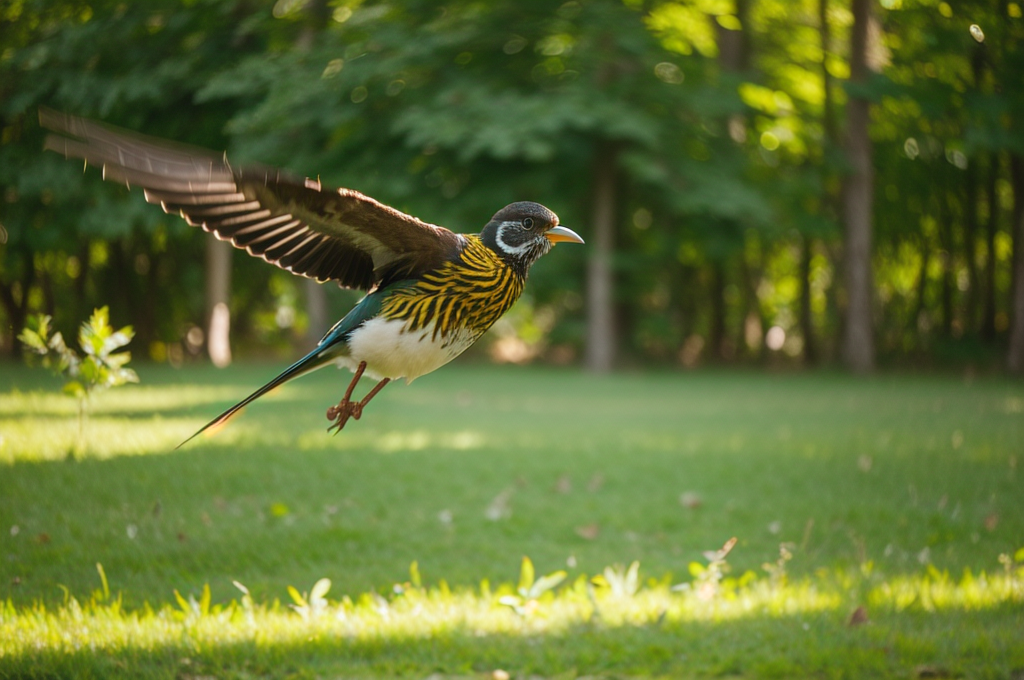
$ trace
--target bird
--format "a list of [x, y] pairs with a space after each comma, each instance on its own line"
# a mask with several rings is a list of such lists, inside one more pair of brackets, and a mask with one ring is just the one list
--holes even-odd
[[[557, 243], [585, 243], [576, 232], [560, 224], [556, 214], [537, 202], [517, 201], [498, 210], [477, 234], [464, 234], [422, 221], [352, 189], [327, 187], [317, 179], [300, 179], [280, 169], [256, 165], [233, 167], [224, 154], [148, 136], [48, 108], [39, 108], [40, 125], [49, 131], [44, 148], [101, 168], [104, 179], [142, 188], [147, 201], [224, 241], [294, 274], [367, 293], [307, 354], [194, 433], [179, 448], [207, 430], [217, 429], [250, 403], [288, 381], [333, 363], [354, 373], [340, 401], [327, 409], [328, 431], [340, 432], [350, 420], [360, 420], [365, 407], [390, 381], [403, 378], [408, 383], [443, 366], [474, 344], [520, 298], [531, 266]], [[364, 375], [378, 381], [361, 400], [352, 398], [357, 384]]]

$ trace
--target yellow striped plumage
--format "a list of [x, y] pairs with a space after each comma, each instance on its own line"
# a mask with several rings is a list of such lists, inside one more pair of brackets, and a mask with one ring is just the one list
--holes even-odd
[[521, 294], [525, 284], [525, 277], [511, 267], [475, 235], [466, 237], [467, 243], [456, 259], [447, 262], [438, 269], [427, 273], [412, 285], [400, 287], [386, 297], [382, 304], [381, 316], [388, 319], [406, 320], [405, 332], [427, 328], [433, 323], [432, 341], [446, 343], [460, 329], [479, 337], [512, 306]]

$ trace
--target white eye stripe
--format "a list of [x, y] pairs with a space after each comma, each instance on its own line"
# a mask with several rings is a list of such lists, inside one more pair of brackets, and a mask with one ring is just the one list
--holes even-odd
[[520, 228], [520, 223], [512, 221], [507, 221], [501, 223], [497, 231], [495, 240], [498, 246], [506, 253], [513, 255], [524, 255], [536, 247], [536, 244], [528, 240], [516, 246], [509, 245], [503, 238], [507, 230], [511, 228]]
[[519, 261], [523, 266], [528, 267], [540, 257], [550, 251], [552, 243], [542, 236], [538, 237], [532, 233], [527, 235], [526, 240], [517, 245], [510, 245], [503, 238], [508, 231], [513, 228], [522, 234], [522, 225], [518, 222], [502, 222], [495, 235], [496, 246], [507, 256]]

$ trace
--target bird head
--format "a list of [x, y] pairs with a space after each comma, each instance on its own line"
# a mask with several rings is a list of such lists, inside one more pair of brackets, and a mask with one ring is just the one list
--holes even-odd
[[583, 239], [572, 230], [559, 225], [557, 216], [552, 211], [537, 203], [524, 201], [513, 203], [499, 210], [491, 219], [481, 232], [480, 236], [484, 243], [510, 265], [524, 273], [541, 256], [547, 253], [555, 243], [561, 242], [584, 243]]

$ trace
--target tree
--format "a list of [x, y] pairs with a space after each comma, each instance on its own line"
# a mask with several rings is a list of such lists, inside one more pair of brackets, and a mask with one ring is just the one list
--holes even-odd
[[[124, 190], [41, 151], [34, 107], [42, 104], [210, 148], [226, 148], [233, 162], [259, 161], [360, 190], [429, 221], [473, 232], [502, 204], [527, 197], [544, 202], [587, 238], [589, 246], [541, 263], [514, 319], [548, 342], [554, 357], [582, 354], [593, 368], [648, 360], [691, 364], [711, 354], [729, 361], [811, 361], [860, 351], [856, 366], [903, 360], [985, 364], [1020, 346], [1020, 189], [1021, 112], [1024, 108], [1024, 19], [1015, 3], [858, 2], [856, 16], [828, 0], [578, 0], [553, 4], [543, 1], [281, 2], [268, 8], [234, 0], [135, 3], [26, 0], [0, 9], [0, 219], [10, 238], [0, 250], [0, 342], [7, 351], [29, 312], [46, 311], [61, 328], [100, 304], [134, 323], [139, 343], [157, 359], [189, 349], [219, 302], [229, 315], [236, 352], [253, 343], [288, 351], [302, 330], [310, 343], [352, 297], [330, 286], [307, 285], [250, 257], [232, 256], [232, 290], [204, 297], [204, 249], [226, 258], [230, 251]], [[838, 118], [848, 113], [843, 154]], [[772, 348], [762, 341], [774, 326]]]
[[855, 88], [863, 88], [869, 78], [870, 70], [868, 53], [871, 18], [871, 0], [851, 0], [854, 22], [851, 36], [850, 77], [851, 92], [847, 104], [846, 151], [850, 169], [844, 180], [844, 269], [846, 289], [846, 308], [843, 344], [844, 363], [853, 371], [862, 373], [873, 369], [875, 364], [872, 310], [873, 282], [871, 270], [872, 214], [874, 195], [871, 144], [869, 135], [870, 103], [866, 93]]

